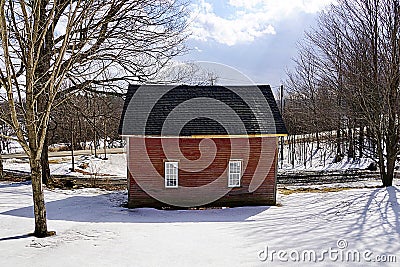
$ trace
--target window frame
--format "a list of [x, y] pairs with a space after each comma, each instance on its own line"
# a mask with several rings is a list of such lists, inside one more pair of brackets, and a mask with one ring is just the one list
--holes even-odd
[[[242, 169], [242, 160], [238, 160], [237, 159], [233, 160], [229, 160], [228, 165], [228, 187], [233, 188], [237, 187], [241, 187]], [[239, 163], [239, 172], [235, 171], [236, 172], [232, 172], [231, 167], [231, 163]], [[232, 175], [239, 175], [239, 177], [237, 178], [233, 178]], [[236, 179], [238, 183], [233, 183], [234, 181], [236, 182]]]
[[[164, 164], [164, 184], [165, 188], [178, 188], [179, 184], [179, 162], [177, 161], [165, 161]], [[176, 173], [172, 172], [172, 173], [169, 172], [171, 169], [169, 166], [174, 166], [176, 169]], [[174, 185], [169, 185], [169, 182], [176, 180], [176, 184]], [[173, 171], [175, 169], [173, 168], [172, 168]]]

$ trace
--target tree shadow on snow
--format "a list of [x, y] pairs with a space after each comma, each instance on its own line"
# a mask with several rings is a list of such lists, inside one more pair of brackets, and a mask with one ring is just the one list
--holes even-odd
[[373, 236], [375, 232], [383, 233], [385, 238], [388, 238], [386, 250], [390, 250], [392, 245], [397, 244], [400, 237], [400, 208], [397, 194], [400, 194], [400, 190], [396, 187], [392, 186], [391, 187], [375, 189], [375, 190], [371, 192], [361, 214], [347, 231], [348, 234], [353, 234], [358, 242], [364, 236], [372, 235]]
[[0, 181], [0, 189], [5, 188], [11, 188], [23, 186], [32, 184], [31, 183], [31, 181], [21, 182], [4, 182]]
[[0, 238], [0, 243], [1, 241], [16, 240], [21, 239], [28, 238], [32, 237], [32, 235], [26, 234], [25, 235], [21, 235], [6, 237]]
[[[305, 249], [315, 248], [316, 244], [321, 248], [328, 248], [333, 246], [337, 240], [342, 239], [348, 240], [352, 246], [354, 243], [366, 245], [368, 249], [374, 250], [373, 241], [365, 244], [366, 240], [376, 240], [381, 252], [393, 252], [397, 250], [400, 234], [400, 208], [399, 203], [400, 189], [396, 187], [379, 188], [365, 192], [350, 194], [343, 198], [325, 198], [324, 194], [317, 195], [313, 198], [305, 197], [303, 203], [290, 203], [290, 211], [277, 214], [272, 213], [269, 217], [264, 216], [265, 222], [261, 220], [238, 230], [247, 237], [249, 245], [260, 243], [276, 242], [276, 248], [286, 249], [295, 246], [301, 246]], [[322, 203], [328, 205], [326, 209], [318, 209]], [[332, 223], [334, 228], [329, 228]]]
[[[104, 222], [141, 223], [168, 223], [191, 222], [235, 222], [252, 221], [251, 217], [267, 210], [268, 206], [243, 207], [220, 209], [194, 210], [159, 210], [150, 208], [132, 209], [124, 208], [119, 206], [121, 201], [114, 198], [121, 197], [114, 193], [91, 196], [75, 196], [60, 200], [52, 201], [46, 203], [47, 213], [48, 220], [76, 221], [77, 222], [95, 222], [99, 223]], [[0, 215], [6, 215], [29, 218], [33, 218], [33, 207], [29, 206], [0, 213]]]

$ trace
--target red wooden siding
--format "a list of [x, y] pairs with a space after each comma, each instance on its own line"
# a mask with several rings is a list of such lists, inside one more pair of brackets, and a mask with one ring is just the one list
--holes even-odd
[[[277, 148], [276, 137], [232, 138], [215, 138], [211, 139], [191, 138], [144, 138], [130, 137], [129, 142], [128, 161], [129, 201], [128, 206], [133, 207], [155, 207], [178, 206], [198, 206], [234, 206], [257, 205], [271, 205], [276, 203], [276, 170]], [[164, 161], [179, 161], [179, 188], [164, 188]], [[236, 188], [229, 188], [227, 168], [230, 159], [235, 160], [242, 160], [242, 171], [241, 186]], [[207, 203], [196, 204], [199, 199], [203, 200], [212, 195], [220, 196]]]

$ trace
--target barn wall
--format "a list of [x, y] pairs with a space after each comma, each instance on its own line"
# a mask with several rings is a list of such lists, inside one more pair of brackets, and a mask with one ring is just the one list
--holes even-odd
[[[190, 138], [141, 138], [131, 137], [129, 141], [128, 164], [129, 199], [128, 203], [129, 207], [159, 207], [173, 206], [164, 203], [152, 197], [161, 195], [166, 198], [171, 197], [175, 199], [180, 199], [187, 204], [203, 198], [205, 194], [213, 195], [224, 194], [221, 198], [200, 206], [234, 206], [257, 205], [272, 205], [276, 203], [276, 172], [277, 146], [276, 137], [232, 138], [216, 138], [212, 139]], [[175, 189], [164, 187], [164, 161], [179, 161], [179, 187]], [[241, 187], [229, 189], [228, 184], [227, 166], [230, 159], [242, 159], [242, 172]], [[206, 191], [199, 190], [207, 187]]]

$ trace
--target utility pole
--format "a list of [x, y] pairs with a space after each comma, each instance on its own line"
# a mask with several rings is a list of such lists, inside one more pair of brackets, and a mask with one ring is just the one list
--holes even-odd
[[[281, 115], [283, 119], [284, 108], [283, 99], [283, 90], [284, 88], [282, 84], [280, 87], [280, 101]], [[281, 169], [283, 168], [284, 152], [283, 154], [284, 144], [284, 138], [282, 135], [281, 140], [280, 156], [281, 160]]]
[[74, 141], [75, 143], [74, 137], [74, 133], [75, 129], [74, 124], [71, 118], [71, 155], [72, 163], [71, 172], [75, 172], [75, 168], [74, 153]]
[[107, 156], [107, 139], [106, 124], [106, 118], [104, 115], [103, 119], [104, 127], [104, 140], [103, 144], [104, 148], [104, 156], [103, 160], [107, 160], [108, 159]]
[[2, 148], [2, 143], [0, 143], [0, 180], [3, 180], [4, 178], [4, 171], [3, 164], [2, 151], [3, 153]]
[[93, 123], [94, 139], [94, 155], [96, 159], [97, 157], [97, 136], [96, 121], [96, 117], [97, 115], [94, 110], [93, 113]]

